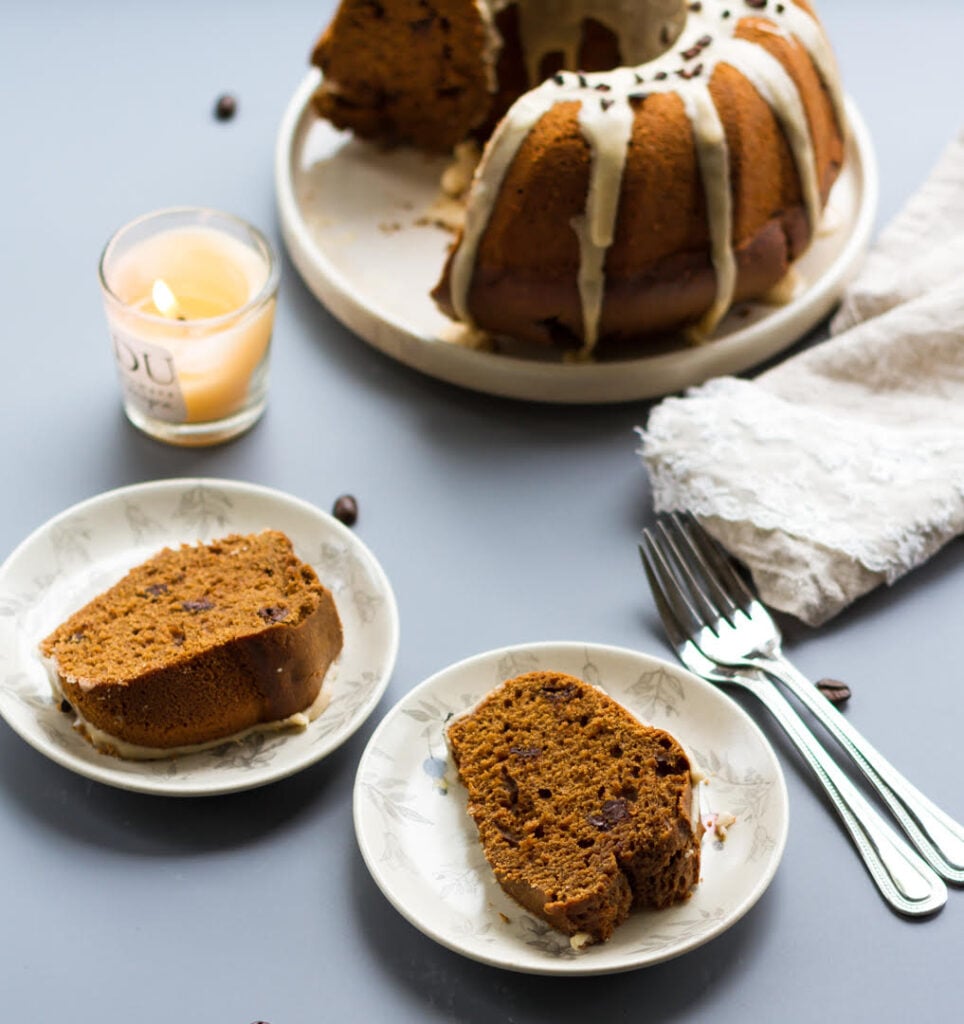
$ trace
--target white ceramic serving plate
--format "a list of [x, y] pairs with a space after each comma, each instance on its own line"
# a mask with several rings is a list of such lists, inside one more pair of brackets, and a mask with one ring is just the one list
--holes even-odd
[[[365, 862], [385, 896], [412, 924], [441, 944], [472, 959], [515, 971], [542, 974], [588, 975], [619, 972], [658, 963], [694, 949], [728, 929], [756, 903], [774, 876], [784, 849], [788, 826], [787, 790], [776, 755], [755, 723], [729, 697], [678, 667], [638, 652], [595, 644], [539, 643], [490, 651], [447, 668], [417, 686], [390, 711], [375, 731], [360, 762], [354, 790], [354, 827]], [[666, 910], [634, 912], [606, 943], [575, 952], [566, 937], [528, 913], [503, 893], [486, 862], [442, 733], [449, 718], [473, 705], [503, 680], [540, 668], [566, 672], [599, 686], [643, 720], [669, 730], [685, 747], [707, 780], [699, 785], [702, 817], [731, 813], [736, 819], [722, 843], [709, 831], [703, 841], [702, 881], [689, 900]]]
[[[325, 757], [352, 735], [374, 709], [387, 686], [395, 662], [399, 633], [396, 603], [388, 579], [370, 551], [343, 524], [303, 500], [264, 487], [217, 479], [175, 479], [137, 485], [107, 492], [68, 509], [39, 528], [17, 547], [0, 569], [0, 714], [23, 739], [60, 765], [102, 783], [139, 792], [179, 796], [199, 796], [250, 789], [293, 774]], [[322, 714], [304, 730], [259, 734], [203, 752], [165, 760], [143, 762], [124, 760], [98, 752], [72, 727], [72, 716], [62, 713], [53, 701], [47, 671], [37, 651], [38, 642], [70, 614], [119, 579], [126, 571], [165, 546], [211, 540], [228, 534], [256, 532], [266, 528], [282, 529], [292, 540], [296, 553], [313, 567], [334, 596], [344, 628], [344, 649], [325, 677], [332, 699]]]
[[852, 100], [847, 105], [851, 128], [844, 169], [834, 187], [818, 238], [795, 267], [800, 279], [795, 298], [783, 305], [743, 303], [722, 322], [711, 343], [648, 357], [596, 363], [566, 363], [555, 353], [515, 345], [504, 352], [482, 351], [456, 341], [465, 332], [438, 311], [429, 294], [440, 275], [451, 235], [430, 223], [447, 157], [433, 158], [406, 148], [387, 151], [338, 131], [312, 113], [310, 98], [320, 80], [317, 70], [308, 75], [292, 97], [279, 129], [275, 161], [276, 193], [282, 232], [289, 254], [310, 290], [340, 321], [375, 348], [428, 375], [478, 391], [515, 398], [558, 403], [607, 403], [644, 399], [677, 392], [715, 376], [745, 371], [789, 347], [830, 312], [864, 257], [874, 225], [878, 193], [876, 162], [868, 132]]

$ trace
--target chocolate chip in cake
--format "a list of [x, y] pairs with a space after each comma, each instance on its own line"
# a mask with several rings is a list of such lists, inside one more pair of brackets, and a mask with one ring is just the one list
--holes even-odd
[[631, 817], [628, 804], [624, 799], [616, 799], [604, 802], [600, 813], [587, 816], [587, 821], [596, 828], [602, 831], [608, 831], [621, 821], [627, 820]]
[[336, 519], [348, 526], [352, 526], [357, 521], [358, 515], [358, 503], [354, 496], [347, 494], [343, 494], [336, 499], [333, 506], [332, 513]]
[[216, 119], [220, 121], [224, 121], [231, 120], [237, 112], [238, 103], [235, 97], [226, 93], [218, 97], [216, 102], [214, 111]]
[[689, 765], [684, 758], [680, 757], [672, 761], [657, 754], [656, 761], [656, 775], [659, 777], [665, 777], [671, 775], [679, 775], [683, 774], [689, 770]]
[[168, 592], [168, 585], [164, 583], [157, 583], [146, 586], [145, 593], [150, 596], [155, 597], [159, 596], [164, 593]]
[[510, 746], [510, 753], [518, 757], [525, 759], [531, 759], [539, 757], [542, 753], [542, 748], [537, 746], [527, 747]]
[[267, 623], [279, 623], [285, 620], [290, 613], [288, 608], [281, 606], [266, 606], [257, 610], [257, 615]]
[[208, 610], [214, 607], [214, 603], [206, 597], [199, 598], [201, 599], [183, 601], [181, 604], [182, 609], [191, 613], [195, 613]]
[[560, 686], [543, 686], [540, 691], [549, 699], [555, 701], [561, 701], [568, 700], [575, 696], [577, 691], [575, 686], [571, 684], [564, 684]]

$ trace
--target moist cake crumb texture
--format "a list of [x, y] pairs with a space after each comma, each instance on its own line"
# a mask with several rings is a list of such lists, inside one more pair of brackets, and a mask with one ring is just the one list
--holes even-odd
[[317, 698], [325, 673], [343, 645], [341, 624], [331, 593], [320, 583], [313, 569], [296, 557], [289, 539], [279, 531], [267, 530], [255, 535], [232, 535], [210, 543], [163, 549], [69, 618], [40, 644], [41, 654], [54, 660], [63, 695], [89, 724], [127, 743], [163, 748], [202, 743], [304, 710]]
[[687, 898], [699, 877], [702, 826], [694, 809], [689, 759], [680, 745], [668, 732], [644, 725], [605, 693], [574, 677], [556, 672], [533, 672], [505, 682], [471, 712], [454, 720], [446, 731], [451, 751], [468, 796], [468, 809], [477, 826], [485, 855], [503, 889], [523, 906], [569, 936], [586, 933], [595, 941], [605, 941], [634, 908], [663, 908]]

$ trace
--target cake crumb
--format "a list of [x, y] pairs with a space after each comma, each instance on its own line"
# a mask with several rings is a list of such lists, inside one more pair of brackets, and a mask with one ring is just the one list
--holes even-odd
[[577, 952], [580, 952], [588, 946], [593, 944], [593, 937], [587, 932], [577, 932], [571, 936], [569, 941], [572, 949]]
[[729, 829], [736, 823], [737, 819], [733, 814], [719, 812], [707, 815], [703, 820], [704, 828], [707, 833], [711, 833], [719, 844], [723, 843], [727, 837]]

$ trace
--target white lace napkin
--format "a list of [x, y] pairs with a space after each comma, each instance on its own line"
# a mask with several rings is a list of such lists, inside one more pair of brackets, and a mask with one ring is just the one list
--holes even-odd
[[882, 235], [830, 327], [835, 336], [750, 381], [724, 376], [656, 406], [640, 435], [658, 512], [683, 507], [696, 513], [729, 551], [747, 564], [764, 602], [817, 626], [881, 582], [892, 583], [964, 530], [964, 131], [947, 150], [926, 184]]

